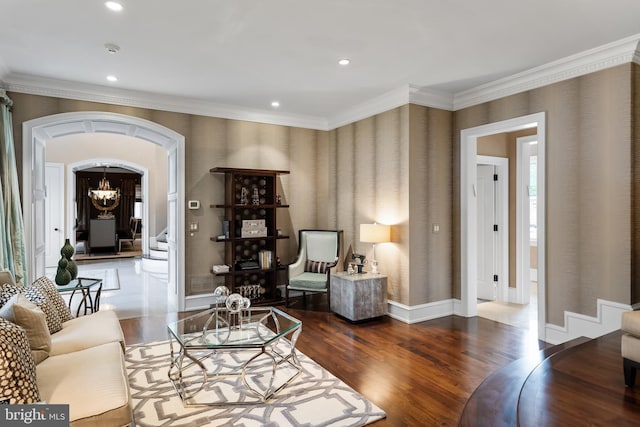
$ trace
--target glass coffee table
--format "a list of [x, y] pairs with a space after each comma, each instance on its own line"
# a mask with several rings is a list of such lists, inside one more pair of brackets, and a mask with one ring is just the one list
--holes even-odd
[[[78, 277], [78, 278], [72, 280], [66, 285], [60, 286], [59, 284], [56, 288], [59, 293], [70, 293], [68, 305], [69, 309], [72, 310], [72, 302], [77, 292], [81, 297], [76, 313], [76, 317], [78, 317], [83, 307], [85, 316], [89, 312], [93, 313], [99, 311], [101, 292], [103, 284], [103, 279]], [[91, 291], [95, 291], [92, 298]]]
[[303, 322], [274, 307], [254, 307], [237, 310], [231, 310], [222, 305], [169, 324], [168, 328], [171, 357], [168, 375], [184, 406], [209, 406], [254, 404], [267, 401], [293, 381], [302, 371], [296, 353], [295, 347]]

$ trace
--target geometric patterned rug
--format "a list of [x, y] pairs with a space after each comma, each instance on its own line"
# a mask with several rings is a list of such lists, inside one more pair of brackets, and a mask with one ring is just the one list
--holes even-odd
[[[184, 407], [168, 377], [170, 354], [168, 340], [153, 343], [128, 346], [125, 354], [136, 427], [168, 426], [175, 427], [220, 426], [240, 426], [245, 427], [282, 426], [363, 426], [385, 417], [386, 413], [301, 352], [295, 351], [303, 371], [296, 379], [265, 403], [258, 402], [241, 406], [233, 405], [214, 407]], [[239, 379], [227, 384], [219, 385], [220, 380], [210, 381], [201, 393], [231, 394], [232, 399], [242, 400], [246, 389]], [[237, 366], [240, 357], [234, 352], [217, 352], [215, 365]], [[286, 341], [281, 339], [281, 352], [286, 353]], [[200, 375], [194, 371], [194, 376]]]

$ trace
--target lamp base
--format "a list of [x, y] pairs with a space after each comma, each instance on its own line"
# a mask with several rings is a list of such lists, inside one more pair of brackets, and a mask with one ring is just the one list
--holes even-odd
[[370, 273], [375, 274], [379, 274], [378, 267], [378, 263], [376, 260], [372, 260], [371, 263], [371, 269]]

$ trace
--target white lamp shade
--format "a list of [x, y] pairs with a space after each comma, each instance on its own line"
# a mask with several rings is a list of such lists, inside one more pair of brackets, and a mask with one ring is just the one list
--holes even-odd
[[390, 241], [390, 225], [385, 225], [379, 224], [373, 223], [375, 224], [360, 224], [360, 241], [366, 243], [382, 243]]

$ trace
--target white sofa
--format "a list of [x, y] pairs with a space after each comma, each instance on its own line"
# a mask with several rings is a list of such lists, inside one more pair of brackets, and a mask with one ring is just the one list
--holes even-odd
[[[20, 362], [28, 372], [31, 366], [37, 389], [37, 401], [69, 405], [70, 425], [75, 427], [86, 426], [126, 426], [132, 424], [131, 399], [124, 357], [125, 344], [123, 333], [114, 311], [101, 311], [74, 319], [52, 283], [48, 278], [40, 278], [28, 287], [22, 288], [13, 284], [0, 284], [0, 316], [4, 319], [0, 327], [0, 365], [12, 354], [2, 351], [7, 344], [3, 330], [17, 325], [24, 330], [31, 349], [32, 360], [27, 354]], [[16, 396], [8, 403], [36, 403], [29, 401], [34, 399], [17, 390], [1, 390], [4, 396]], [[10, 383], [8, 387], [19, 388], [17, 384]], [[41, 323], [47, 327], [37, 326]]]

